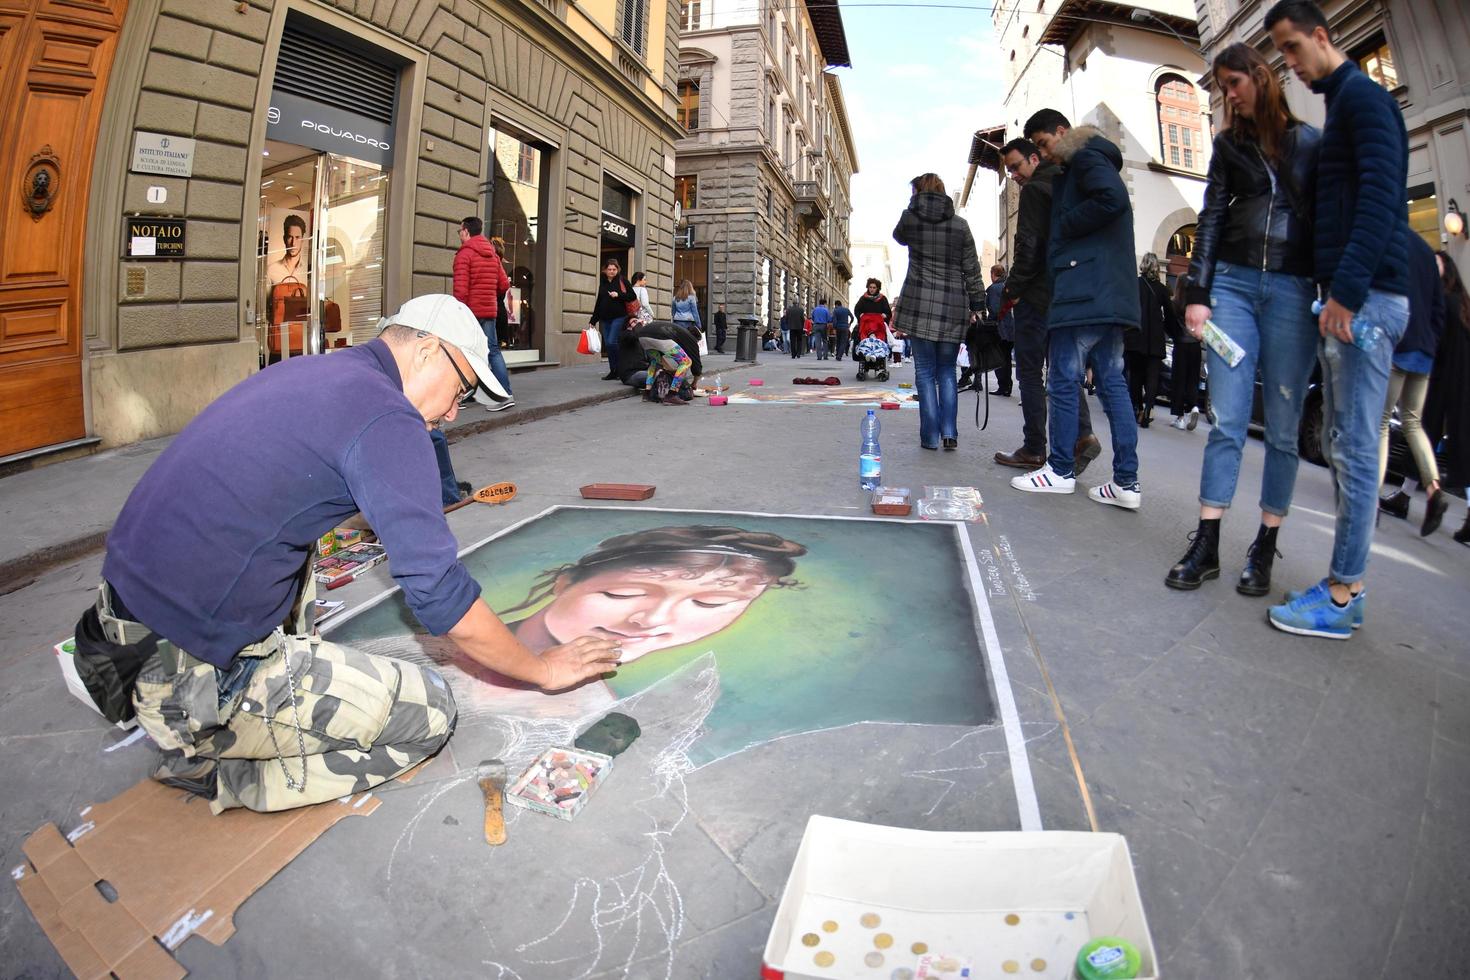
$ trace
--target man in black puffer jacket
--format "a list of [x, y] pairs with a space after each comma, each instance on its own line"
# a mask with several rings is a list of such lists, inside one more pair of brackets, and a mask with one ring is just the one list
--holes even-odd
[[1073, 493], [1075, 488], [1073, 449], [1077, 433], [1077, 409], [1086, 368], [1091, 365], [1098, 394], [1109, 419], [1113, 445], [1113, 480], [1088, 492], [1090, 500], [1135, 511], [1141, 504], [1136, 447], [1137, 427], [1123, 374], [1123, 331], [1138, 326], [1140, 311], [1134, 264], [1133, 215], [1128, 192], [1121, 178], [1122, 153], [1092, 125], [1073, 128], [1064, 114], [1045, 108], [1027, 120], [1026, 134], [1050, 160], [1064, 169], [1054, 178], [1048, 253], [1052, 292], [1047, 321], [1050, 456], [1043, 468], [1012, 479], [1013, 488], [1030, 493]]
[[1348, 639], [1363, 619], [1363, 581], [1374, 529], [1378, 480], [1378, 426], [1387, 390], [1393, 350], [1405, 331], [1409, 319], [1406, 186], [1408, 153], [1406, 128], [1397, 101], [1333, 45], [1325, 16], [1311, 0], [1285, 0], [1267, 11], [1265, 25], [1288, 67], [1326, 99], [1326, 117], [1321, 138], [1314, 213], [1314, 275], [1325, 300], [1319, 319], [1323, 376], [1325, 450], [1336, 482], [1337, 511], [1334, 546], [1327, 578], [1268, 612], [1275, 627], [1296, 634]]
[[[1042, 158], [1038, 147], [1028, 139], [1017, 137], [1002, 147], [1002, 158], [1009, 176], [1020, 188], [1012, 268], [1004, 286], [1004, 299], [1012, 303], [1013, 341], [1023, 420], [1023, 445], [1012, 452], [996, 452], [993, 458], [997, 464], [1031, 471], [1047, 462], [1047, 398], [1044, 374], [1046, 355], [1046, 315], [1050, 303], [1051, 279], [1047, 265], [1053, 180], [1061, 168]], [[1093, 432], [1087, 398], [1078, 398], [1077, 437], [1073, 455], [1075, 474], [1079, 476], [1100, 452], [1100, 444]]]

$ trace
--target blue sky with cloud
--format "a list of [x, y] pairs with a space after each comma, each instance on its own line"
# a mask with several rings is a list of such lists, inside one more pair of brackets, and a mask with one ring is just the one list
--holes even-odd
[[[953, 192], [963, 188], [971, 137], [975, 130], [1001, 121], [1006, 69], [993, 38], [990, 11], [978, 4], [975, 10], [940, 9], [921, 6], [863, 6], [843, 4], [842, 12], [853, 69], [839, 70], [861, 169], [852, 182], [852, 239], [889, 242], [896, 280], [907, 266], [906, 250], [892, 241], [891, 232], [909, 198], [908, 181], [922, 172], [937, 172]], [[989, 171], [980, 170], [967, 215], [978, 242], [995, 237], [995, 182]]]

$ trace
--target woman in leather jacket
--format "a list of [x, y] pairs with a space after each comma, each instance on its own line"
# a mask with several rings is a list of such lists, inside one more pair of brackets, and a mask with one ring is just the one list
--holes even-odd
[[1261, 522], [1236, 588], [1243, 595], [1262, 596], [1268, 593], [1278, 531], [1291, 502], [1297, 470], [1300, 414], [1316, 355], [1319, 333], [1310, 307], [1313, 300], [1311, 214], [1319, 131], [1292, 116], [1279, 83], [1263, 57], [1248, 45], [1236, 43], [1219, 53], [1211, 71], [1226, 101], [1228, 128], [1215, 137], [1186, 289], [1185, 330], [1198, 339], [1210, 320], [1246, 353], [1233, 368], [1207, 343], [1209, 398], [1216, 417], [1205, 448], [1200, 491], [1200, 523], [1183, 558], [1168, 571], [1166, 586], [1188, 590], [1219, 576], [1219, 524], [1234, 495], [1259, 372], [1263, 390], [1266, 453], [1260, 500]]

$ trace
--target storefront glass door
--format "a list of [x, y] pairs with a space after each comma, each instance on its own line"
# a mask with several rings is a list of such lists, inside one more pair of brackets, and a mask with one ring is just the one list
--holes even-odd
[[258, 296], [257, 335], [261, 346], [262, 366], [293, 356], [345, 348], [372, 339], [384, 310], [384, 257], [389, 174], [377, 165], [269, 140], [266, 154], [278, 162], [267, 166], [261, 184], [257, 259]]

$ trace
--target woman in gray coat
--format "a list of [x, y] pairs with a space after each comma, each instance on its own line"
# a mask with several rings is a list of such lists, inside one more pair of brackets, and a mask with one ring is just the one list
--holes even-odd
[[985, 305], [985, 288], [972, 234], [966, 221], [955, 215], [954, 206], [938, 176], [928, 172], [911, 181], [913, 195], [894, 232], [895, 241], [909, 248], [909, 266], [902, 292], [904, 330], [909, 339], [915, 366], [915, 384], [919, 397], [921, 446], [926, 449], [957, 449], [957, 354], [968, 324], [977, 320]]

